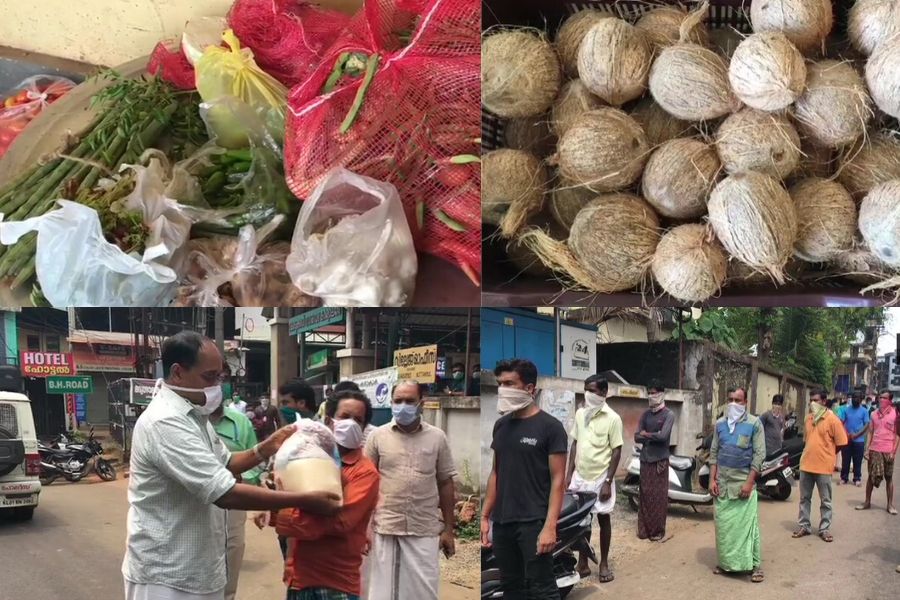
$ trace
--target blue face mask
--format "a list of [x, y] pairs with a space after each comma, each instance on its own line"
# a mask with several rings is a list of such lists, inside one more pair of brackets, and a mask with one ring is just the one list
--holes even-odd
[[415, 422], [419, 415], [419, 406], [415, 404], [399, 403], [392, 403], [391, 407], [393, 419], [401, 426], [408, 426]]

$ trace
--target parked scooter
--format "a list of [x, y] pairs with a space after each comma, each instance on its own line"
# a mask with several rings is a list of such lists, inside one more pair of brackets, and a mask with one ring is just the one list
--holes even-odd
[[[697, 455], [693, 457], [670, 455], [668, 476], [669, 484], [668, 497], [670, 503], [689, 505], [696, 511], [696, 506], [712, 505], [713, 497], [709, 491], [709, 481], [710, 473], [708, 458], [712, 436], [703, 437], [701, 433], [696, 437], [703, 440], [697, 448]], [[627, 474], [622, 485], [617, 489], [627, 496], [630, 506], [637, 511], [639, 504], [640, 472], [640, 446], [636, 445], [627, 468]], [[694, 481], [695, 470], [697, 477]]]
[[787, 452], [780, 450], [766, 457], [762, 466], [762, 470], [756, 481], [756, 488], [759, 493], [776, 500], [784, 501], [790, 497], [794, 480], [794, 473], [790, 463], [790, 458]]
[[785, 422], [785, 428], [782, 446], [782, 451], [787, 453], [789, 458], [789, 466], [792, 468], [795, 479], [799, 479], [799, 465], [805, 446], [805, 442], [799, 431], [796, 417], [792, 411], [788, 416]]
[[47, 444], [39, 441], [38, 448], [41, 459], [41, 467], [40, 480], [43, 485], [48, 485], [60, 477], [64, 477], [67, 481], [78, 482], [93, 470], [105, 481], [113, 481], [117, 477], [115, 469], [110, 462], [102, 458], [103, 452], [102, 445], [94, 439], [94, 431], [92, 426], [87, 442], [83, 444], [66, 444], [61, 447], [51, 447], [60, 444], [55, 443]]
[[[554, 563], [554, 573], [561, 598], [565, 598], [581, 579], [576, 569], [577, 562], [573, 551], [585, 552], [590, 560], [596, 564], [597, 558], [589, 542], [592, 518], [591, 509], [597, 501], [596, 493], [566, 493], [564, 498], [557, 526], [557, 543], [552, 552]], [[481, 561], [481, 600], [504, 598], [499, 570], [492, 548], [482, 548]]]

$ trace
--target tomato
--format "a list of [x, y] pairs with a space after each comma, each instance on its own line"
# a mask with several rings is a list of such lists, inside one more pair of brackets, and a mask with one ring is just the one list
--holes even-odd
[[16, 96], [17, 103], [22, 104], [26, 103], [29, 101], [28, 92], [27, 90], [21, 90]]
[[449, 189], [457, 188], [466, 184], [472, 175], [471, 170], [466, 165], [446, 164], [441, 166], [437, 176], [438, 181], [445, 187]]

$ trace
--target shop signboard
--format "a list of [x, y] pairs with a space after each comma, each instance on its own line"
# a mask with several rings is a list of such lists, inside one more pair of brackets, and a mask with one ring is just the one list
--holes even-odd
[[78, 376], [64, 377], [56, 376], [46, 378], [46, 390], [48, 394], [93, 393], [93, 384], [91, 376]]
[[394, 365], [398, 370], [398, 377], [402, 380], [411, 379], [423, 384], [435, 383], [436, 379], [438, 345], [430, 345], [394, 351]]
[[389, 408], [391, 403], [391, 392], [398, 379], [398, 370], [395, 366], [358, 374], [348, 377], [349, 380], [355, 382], [371, 401], [374, 408]]
[[325, 326], [335, 324], [344, 320], [344, 309], [335, 307], [321, 307], [292, 317], [289, 321], [289, 334], [293, 336], [309, 331], [315, 330]]
[[80, 371], [134, 373], [135, 357], [132, 345], [100, 343], [85, 344], [73, 342], [72, 347], [75, 363]]
[[75, 402], [76, 420], [79, 422], [84, 422], [86, 419], [86, 395], [82, 393], [75, 393]]
[[594, 330], [571, 326], [563, 324], [560, 328], [560, 357], [561, 377], [582, 380], [596, 373], [597, 359], [597, 349], [596, 334]]
[[20, 355], [20, 366], [22, 375], [27, 377], [42, 378], [54, 376], [72, 376], [76, 374], [76, 368], [74, 359], [72, 354], [66, 353], [36, 352], [30, 351], [23, 351]]
[[310, 355], [307, 360], [307, 369], [312, 370], [322, 368], [328, 366], [329, 353], [328, 349], [323, 349]]

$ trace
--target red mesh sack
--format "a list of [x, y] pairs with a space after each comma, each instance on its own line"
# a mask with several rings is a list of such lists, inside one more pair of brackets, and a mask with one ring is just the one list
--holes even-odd
[[192, 90], [196, 89], [194, 67], [188, 60], [180, 48], [174, 51], [169, 49], [165, 43], [159, 42], [151, 54], [147, 69], [151, 75], [157, 75], [165, 81], [182, 90]]
[[475, 0], [367, 0], [363, 9], [328, 53], [315, 73], [289, 93], [285, 148], [286, 179], [294, 194], [305, 199], [333, 168], [340, 167], [397, 186], [419, 250], [456, 263], [477, 283], [481, 273], [480, 170], [470, 155], [477, 154], [480, 131], [480, 3]]
[[251, 49], [259, 66], [286, 85], [291, 86], [304, 81], [318, 66], [324, 54], [350, 22], [349, 16], [337, 11], [324, 9], [299, 0], [236, 0], [228, 15], [228, 23], [243, 45]]

